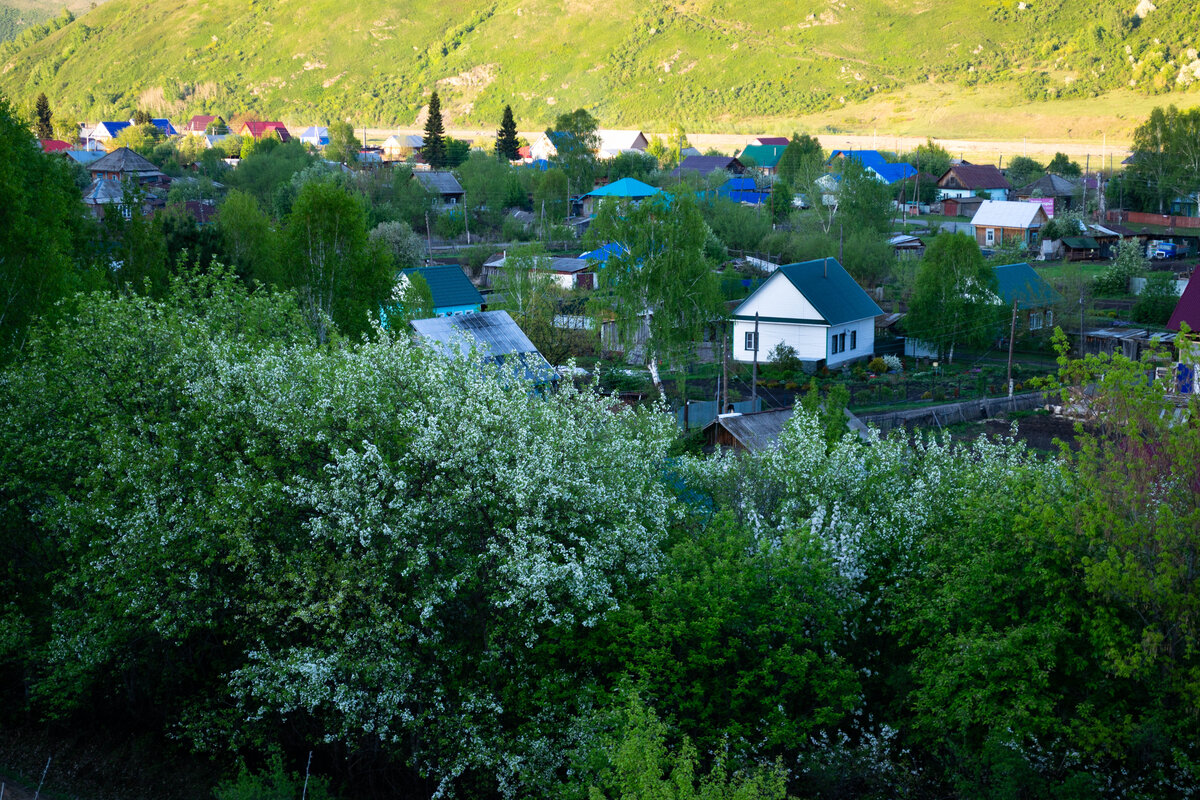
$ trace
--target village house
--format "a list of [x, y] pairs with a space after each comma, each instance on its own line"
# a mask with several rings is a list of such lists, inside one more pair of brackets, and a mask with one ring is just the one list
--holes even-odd
[[1082, 194], [1082, 188], [1080, 184], [1068, 180], [1057, 175], [1047, 174], [1015, 191], [1015, 199], [1024, 202], [1037, 202], [1042, 204], [1050, 218], [1065, 211], [1069, 211], [1077, 207]]
[[708, 156], [698, 155], [685, 157], [671, 174], [676, 177], [680, 177], [685, 173], [696, 173], [703, 178], [716, 172], [734, 175], [741, 175], [746, 171], [744, 166], [736, 157], [722, 156]]
[[772, 175], [776, 174], [779, 161], [787, 145], [760, 145], [752, 144], [743, 149], [737, 156], [740, 163], [749, 168], [757, 169], [762, 175]]
[[992, 248], [1008, 242], [1015, 242], [1030, 249], [1036, 245], [1041, 227], [1049, 220], [1041, 204], [1012, 201], [984, 201], [971, 221], [977, 243], [984, 248]]
[[284, 124], [276, 121], [246, 121], [239, 132], [243, 136], [249, 136], [255, 139], [259, 139], [269, 135], [275, 135], [282, 142], [287, 142], [292, 138]]
[[436, 352], [452, 356], [474, 347], [482, 353], [484, 360], [496, 365], [502, 374], [519, 374], [537, 384], [555, 383], [560, 377], [507, 312], [500, 310], [438, 317], [411, 321], [410, 326]]
[[838, 159], [851, 159], [861, 164], [864, 169], [878, 180], [888, 185], [892, 185], [904, 181], [917, 175], [916, 168], [905, 162], [889, 162], [880, 152], [873, 150], [833, 150], [830, 156], [829, 164]]
[[437, 171], [421, 171], [413, 173], [413, 178], [417, 180], [425, 190], [434, 196], [434, 205], [443, 208], [455, 207], [463, 203], [465, 191], [452, 173]]
[[310, 145], [314, 147], [323, 147], [329, 144], [329, 138], [328, 127], [324, 126], [311, 126], [304, 129], [298, 137], [302, 143]]
[[740, 362], [767, 361], [778, 344], [793, 347], [801, 361], [815, 366], [822, 362], [830, 368], [873, 356], [875, 318], [883, 312], [834, 257], [782, 266], [768, 277], [733, 313], [733, 358]]
[[86, 133], [84, 137], [87, 142], [88, 149], [96, 149], [105, 145], [117, 137], [125, 128], [129, 127], [131, 123], [127, 121], [105, 121], [99, 123], [90, 131]]
[[646, 152], [649, 145], [648, 139], [641, 131], [599, 129], [597, 133], [600, 143], [596, 156], [601, 159], [611, 159], [624, 152]]
[[1032, 332], [1053, 330], [1054, 322], [1053, 308], [1065, 300], [1029, 263], [1021, 262], [996, 267], [998, 302], [1010, 308], [1015, 305], [1019, 325], [1017, 329]]
[[[595, 276], [594, 269], [599, 259], [591, 258], [589, 253], [579, 257], [534, 256], [531, 260], [531, 273], [535, 274], [548, 275], [557, 285], [566, 290], [578, 289], [592, 289], [595, 285]], [[507, 252], [491, 256], [484, 264], [482, 272], [484, 282], [488, 286], [494, 286], [497, 278], [502, 274], [508, 263]], [[603, 256], [607, 259], [607, 251]]]
[[384, 160], [391, 161], [401, 161], [420, 152], [424, 144], [422, 136], [411, 134], [394, 134], [383, 142], [382, 152]]
[[939, 196], [942, 200], [949, 198], [982, 197], [989, 200], [1000, 201], [1007, 200], [1011, 185], [995, 165], [987, 165], [960, 164], [952, 165], [938, 180]]
[[589, 217], [594, 216], [600, 201], [609, 198], [627, 199], [637, 201], [661, 193], [661, 189], [649, 185], [633, 178], [623, 178], [615, 182], [595, 189], [583, 195], [583, 215]]
[[398, 283], [406, 283], [409, 277], [415, 274], [422, 276], [428, 285], [433, 299], [433, 315], [440, 317], [480, 312], [483, 302], [483, 297], [460, 267], [455, 264], [418, 267], [403, 269], [398, 279]]
[[220, 115], [194, 115], [184, 127], [184, 134], [200, 136], [209, 135], [223, 135], [229, 133], [229, 128], [225, 120]]
[[117, 205], [126, 219], [132, 215], [132, 209], [125, 205], [127, 184], [141, 187], [145, 190], [142, 205], [143, 212], [161, 205], [169, 180], [155, 165], [128, 148], [121, 147], [93, 162], [88, 168], [93, 180], [83, 194], [83, 201], [96, 216], [103, 217], [107, 207]]

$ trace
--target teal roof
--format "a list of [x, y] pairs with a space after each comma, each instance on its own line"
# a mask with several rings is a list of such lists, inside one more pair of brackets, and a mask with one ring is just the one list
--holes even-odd
[[760, 168], [775, 168], [787, 146], [769, 145], [748, 145], [738, 156], [740, 161], [747, 157], [753, 160], [755, 165]]
[[1049, 306], [1063, 301], [1063, 297], [1054, 289], [1026, 262], [995, 267], [998, 284], [998, 292], [1005, 306], [1017, 301], [1022, 308], [1033, 308]]
[[662, 190], [632, 178], [623, 178], [615, 182], [595, 189], [585, 195], [593, 197], [641, 198], [652, 196], [661, 192]]
[[477, 306], [482, 304], [482, 296], [460, 267], [453, 265], [410, 268], [403, 270], [403, 274], [420, 273], [429, 285], [433, 299], [435, 309], [463, 306]]
[[[883, 313], [879, 307], [846, 271], [835, 258], [826, 258], [782, 266], [778, 269], [812, 305], [828, 324], [835, 325], [877, 316]], [[751, 296], [762, 290], [768, 284], [764, 283]]]

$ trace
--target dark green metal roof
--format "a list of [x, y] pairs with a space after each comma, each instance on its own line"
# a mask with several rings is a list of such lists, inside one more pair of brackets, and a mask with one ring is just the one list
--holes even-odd
[[1063, 240], [1064, 245], [1073, 249], [1099, 249], [1099, 245], [1096, 240], [1090, 237], [1064, 237]]
[[758, 168], [772, 168], [776, 167], [786, 147], [774, 145], [749, 145], [738, 155], [739, 160], [745, 157], [752, 159]]
[[1026, 262], [996, 267], [996, 273], [998, 284], [998, 292], [1005, 305], [1012, 305], [1015, 300], [1021, 308], [1035, 308], [1049, 306], [1063, 301], [1063, 297], [1054, 289]]
[[417, 273], [423, 276], [429, 285], [435, 308], [479, 305], [483, 302], [481, 295], [460, 267], [452, 265], [410, 268], [402, 271], [406, 275]]
[[879, 307], [846, 271], [835, 258], [826, 258], [782, 266], [779, 270], [816, 309], [823, 319], [832, 326], [879, 315], [883, 312]]

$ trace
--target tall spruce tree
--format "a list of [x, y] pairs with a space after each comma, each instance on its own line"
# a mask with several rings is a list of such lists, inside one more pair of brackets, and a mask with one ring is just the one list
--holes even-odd
[[441, 111], [440, 98], [435, 90], [430, 97], [428, 116], [424, 129], [424, 139], [422, 152], [428, 165], [435, 170], [445, 166], [447, 158], [447, 150]]
[[510, 105], [505, 105], [502, 121], [498, 131], [495, 146], [497, 157], [510, 161], [516, 160], [519, 156], [519, 146], [516, 125]]
[[35, 108], [35, 133], [38, 139], [49, 139], [53, 138], [52, 114], [47, 96], [41, 92], [36, 99]]

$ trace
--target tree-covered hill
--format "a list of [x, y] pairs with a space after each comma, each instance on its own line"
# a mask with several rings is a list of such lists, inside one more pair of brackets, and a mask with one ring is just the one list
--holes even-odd
[[1149, 94], [1184, 94], [1175, 101], [1188, 105], [1200, 80], [1200, 60], [1193, 37], [1200, 24], [1200, 7], [1184, 0], [1161, 0], [1153, 11], [1067, 0], [1026, 3], [907, 0], [880, 0], [732, 3], [722, 0], [576, 2], [572, 0], [463, 0], [453, 3], [311, 0], [112, 0], [65, 26], [0, 47], [0, 90], [22, 105], [43, 91], [57, 107], [84, 118], [124, 118], [135, 108], [178, 115], [208, 111], [259, 114], [299, 122], [349, 117], [363, 124], [412, 124], [436, 83], [452, 125], [494, 125], [506, 103], [531, 127], [550, 121], [562, 108], [587, 107], [607, 125], [714, 130], [747, 119], [791, 119], [928, 85], [995, 88], [987, 95], [1014, 106], [1093, 97], [1120, 89]]

